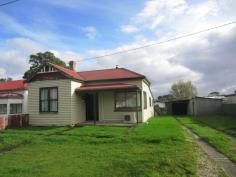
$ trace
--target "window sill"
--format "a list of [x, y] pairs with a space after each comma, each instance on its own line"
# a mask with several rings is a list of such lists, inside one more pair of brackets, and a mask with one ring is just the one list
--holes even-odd
[[39, 114], [58, 114], [58, 112], [39, 112]]
[[[115, 109], [114, 112], [136, 112], [137, 110], [136, 108], [122, 108], [118, 109]], [[141, 108], [139, 108], [138, 107], [138, 111], [141, 111]]]

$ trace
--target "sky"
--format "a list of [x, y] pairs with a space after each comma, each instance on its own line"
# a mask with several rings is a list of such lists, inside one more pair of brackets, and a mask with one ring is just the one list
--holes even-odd
[[[213, 91], [218, 91], [222, 93], [233, 93], [236, 89], [236, 24], [231, 25], [189, 37], [154, 46], [97, 59], [86, 60], [89, 58], [130, 49], [162, 41], [227, 23], [236, 20], [236, 0], [129, 0], [125, 1], [105, 0], [59, 0], [55, 1], [47, 0], [21, 0], [15, 3], [0, 7], [0, 77], [11, 77], [15, 79], [21, 79], [24, 73], [29, 67], [29, 55], [39, 52], [50, 51], [66, 62], [73, 60], [77, 61], [78, 71], [98, 69], [114, 68], [116, 65], [130, 69], [143, 74], [151, 81], [151, 88], [155, 97], [169, 93], [172, 84], [180, 80], [184, 81], [191, 80], [196, 86], [200, 96], [204, 96]], [[0, 4], [10, 1], [8, 0], [0, 0]]]

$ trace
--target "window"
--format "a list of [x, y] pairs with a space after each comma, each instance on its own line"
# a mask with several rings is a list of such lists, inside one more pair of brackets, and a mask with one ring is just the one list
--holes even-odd
[[40, 112], [58, 112], [58, 88], [56, 87], [52, 87], [48, 88], [40, 88]]
[[[118, 110], [122, 110], [120, 111], [125, 110], [123, 111], [129, 110], [127, 111], [132, 110], [136, 110], [137, 106], [138, 106], [139, 109], [141, 107], [140, 102], [141, 104], [140, 99], [141, 101], [140, 96], [140, 92], [138, 92], [138, 100], [137, 98], [137, 92], [116, 92], [115, 95], [115, 109]], [[138, 101], [138, 104], [137, 102]]]
[[7, 104], [0, 104], [0, 114], [7, 114]]
[[144, 90], [143, 94], [144, 100], [143, 98], [144, 102], [144, 109], [147, 109], [147, 94]]
[[149, 98], [149, 105], [151, 108], [152, 104], [152, 100], [150, 96]]
[[10, 114], [18, 114], [22, 113], [22, 104], [10, 104]]

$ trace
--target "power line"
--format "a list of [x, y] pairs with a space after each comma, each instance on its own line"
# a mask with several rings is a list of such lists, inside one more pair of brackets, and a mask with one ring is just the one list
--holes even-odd
[[81, 62], [89, 60], [97, 59], [109, 56], [125, 53], [132, 51], [133, 51], [149, 47], [156, 45], [158, 45], [166, 43], [177, 40], [188, 37], [196, 35], [202, 33], [210, 31], [216, 29], [221, 28], [226, 26], [231, 25], [236, 23], [236, 21], [232, 21], [221, 25], [212, 27], [210, 28], [195, 32], [183, 35], [173, 38], [163, 41], [150, 44], [144, 45], [139, 47], [126, 50], [116, 52], [103, 55], [99, 56], [86, 58], [79, 60], [76, 61]]
[[21, 1], [19, 0], [12, 0], [14, 1], [5, 2], [7, 3], [0, 4], [0, 6], [3, 6], [14, 3], [18, 1]]

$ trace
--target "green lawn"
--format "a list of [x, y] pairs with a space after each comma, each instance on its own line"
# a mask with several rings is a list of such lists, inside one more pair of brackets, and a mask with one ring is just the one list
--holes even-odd
[[205, 124], [211, 127], [224, 132], [232, 136], [235, 136], [236, 138], [236, 117], [222, 116], [216, 115], [218, 116], [199, 116], [193, 119], [195, 120]]
[[220, 152], [224, 154], [230, 159], [234, 162], [236, 162], [236, 140], [221, 131], [215, 129], [205, 125], [200, 122], [195, 120], [195, 118], [188, 118], [184, 117], [186, 118], [179, 118], [180, 122], [181, 122], [186, 126], [191, 129], [203, 139], [213, 146]]
[[[30, 140], [31, 144], [20, 147], [6, 153], [0, 153], [0, 175], [6, 177], [35, 177], [40, 176], [51, 177], [80, 176], [78, 177], [89, 176], [95, 177], [114, 176], [139, 176], [162, 177], [175, 176], [179, 177], [190, 176], [196, 176], [196, 161], [197, 155], [192, 146], [185, 138], [183, 131], [177, 121], [170, 117], [156, 119], [154, 118], [147, 123], [138, 125], [135, 129], [111, 127], [101, 127], [87, 126], [64, 131], [67, 127], [31, 128], [20, 130], [7, 130], [0, 134], [0, 147], [8, 147], [25, 140]], [[62, 132], [60, 133], [52, 134], [56, 132]]]

